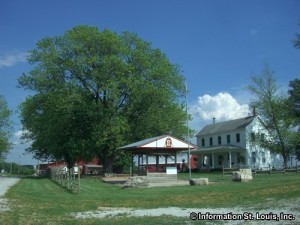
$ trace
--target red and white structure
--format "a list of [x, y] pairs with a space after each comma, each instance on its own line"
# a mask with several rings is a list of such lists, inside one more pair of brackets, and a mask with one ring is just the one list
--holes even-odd
[[138, 173], [151, 172], [167, 172], [174, 173], [174, 170], [178, 171], [187, 169], [190, 163], [188, 159], [187, 154], [181, 152], [189, 149], [193, 150], [197, 149], [197, 146], [169, 135], [164, 135], [160, 136], [154, 137], [133, 143], [119, 148], [119, 150], [127, 151], [132, 154], [132, 168], [135, 160], [138, 168]]

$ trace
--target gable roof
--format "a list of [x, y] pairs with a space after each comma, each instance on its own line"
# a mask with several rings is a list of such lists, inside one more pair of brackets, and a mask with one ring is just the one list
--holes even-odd
[[160, 135], [162, 136], [158, 136], [146, 139], [139, 141], [123, 146], [117, 149], [125, 149], [136, 148], [152, 142], [158, 140], [156, 139], [160, 139], [166, 136], [167, 135]]
[[199, 133], [195, 136], [198, 136], [213, 134], [220, 133], [233, 131], [235, 130], [244, 128], [248, 126], [255, 118], [260, 118], [257, 116], [248, 116], [250, 117], [246, 117], [238, 119], [221, 122], [213, 124], [206, 125], [202, 130], [198, 132]]
[[[189, 146], [192, 149], [196, 149], [197, 147], [182, 140], [181, 140], [169, 135], [163, 135], [159, 136], [146, 139], [133, 143], [124, 146], [117, 149], [129, 150], [140, 149], [168, 149], [181, 150], [188, 149]], [[170, 140], [170, 146], [165, 145], [167, 144], [167, 139]]]

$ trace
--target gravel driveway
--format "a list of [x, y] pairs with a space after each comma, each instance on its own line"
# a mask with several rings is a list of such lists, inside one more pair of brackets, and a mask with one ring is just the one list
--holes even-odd
[[17, 183], [20, 179], [18, 178], [0, 177], [0, 213], [4, 211], [10, 210], [9, 209], [8, 204], [8, 200], [4, 198], [3, 197], [6, 192], [12, 186]]
[[19, 178], [2, 177], [1, 177], [0, 178], [0, 197], [4, 195], [8, 189], [19, 181]]
[[[293, 199], [276, 201], [275, 199], [268, 199], [260, 205], [258, 204], [252, 207], [242, 208], [243, 207], [225, 208], [182, 208], [174, 207], [150, 209], [117, 208], [101, 207], [94, 211], [90, 211], [73, 213], [71, 215], [77, 219], [96, 218], [100, 219], [107, 217], [121, 217], [128, 216], [126, 217], [160, 216], [167, 215], [177, 217], [184, 217], [191, 222], [194, 220], [202, 220], [206, 222], [206, 224], [215, 224], [213, 216], [219, 217], [221, 224], [228, 225], [241, 225], [247, 222], [247, 225], [292, 225], [296, 225], [300, 224], [300, 213], [299, 208], [300, 202], [300, 198]], [[203, 216], [201, 219], [198, 217]]]

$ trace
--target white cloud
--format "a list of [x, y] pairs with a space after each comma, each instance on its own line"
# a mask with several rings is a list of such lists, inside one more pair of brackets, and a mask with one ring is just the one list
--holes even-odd
[[30, 131], [19, 129], [21, 130], [16, 131], [13, 136], [11, 141], [13, 145], [12, 144], [12, 148], [9, 152], [6, 157], [6, 161], [8, 162], [12, 162], [24, 164], [35, 164], [36, 162], [37, 161], [33, 159], [33, 155], [26, 152], [25, 149], [26, 149], [30, 146], [32, 142], [30, 141], [26, 142], [22, 140], [21, 139], [22, 135], [27, 133]]
[[239, 104], [233, 96], [228, 93], [218, 93], [217, 95], [213, 96], [208, 95], [204, 95], [199, 97], [197, 103], [191, 107], [193, 118], [197, 120], [208, 121], [212, 121], [213, 117], [216, 117], [217, 122], [244, 117], [248, 115], [249, 111], [249, 106], [246, 104]]
[[23, 136], [24, 131], [20, 130], [18, 130], [14, 135], [16, 136], [14, 137], [21, 138], [22, 134]]
[[28, 53], [24, 52], [12, 52], [14, 53], [7, 54], [3, 56], [0, 56], [0, 68], [5, 67], [9, 67], [13, 66], [18, 63], [21, 62], [26, 62], [27, 56], [28, 58]]
[[[24, 134], [28, 134], [30, 132], [27, 130], [18, 130], [18, 131], [14, 133], [14, 137], [15, 136], [13, 144], [16, 145], [23, 144], [27, 141], [23, 142], [25, 141], [21, 140], [21, 138]], [[28, 143], [30, 143], [29, 141]]]

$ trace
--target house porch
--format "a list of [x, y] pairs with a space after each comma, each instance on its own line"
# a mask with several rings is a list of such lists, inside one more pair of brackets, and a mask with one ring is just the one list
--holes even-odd
[[198, 157], [198, 168], [201, 169], [213, 169], [226, 167], [227, 168], [239, 167], [243, 167], [248, 165], [248, 162], [246, 153], [246, 149], [236, 146], [227, 145], [225, 146], [221, 146], [205, 148], [200, 148], [196, 150], [191, 151], [192, 156], [193, 155], [197, 155]]

